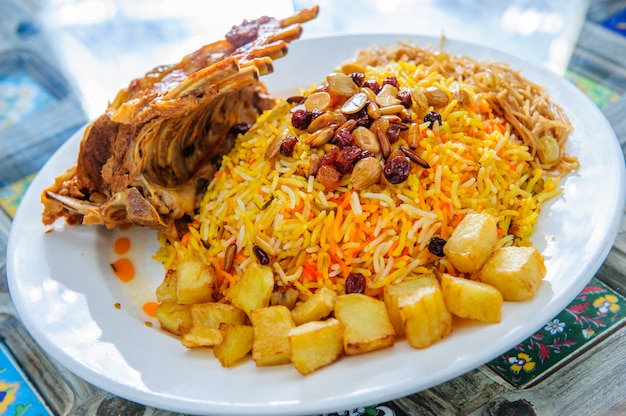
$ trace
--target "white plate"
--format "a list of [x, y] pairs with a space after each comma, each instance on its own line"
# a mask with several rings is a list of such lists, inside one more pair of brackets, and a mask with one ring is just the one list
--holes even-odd
[[[452, 335], [426, 350], [412, 350], [404, 340], [385, 350], [356, 357], [345, 357], [335, 364], [304, 377], [289, 365], [259, 369], [250, 361], [226, 371], [207, 351], [185, 349], [174, 337], [144, 324], [148, 319], [140, 309], [143, 302], [153, 299], [153, 290], [163, 277], [162, 266], [151, 259], [156, 249], [155, 233], [135, 228], [125, 232], [94, 227], [66, 227], [61, 221], [54, 232], [45, 235], [41, 220], [40, 192], [75, 161], [81, 134], [76, 134], [56, 153], [33, 181], [16, 215], [8, 247], [8, 277], [12, 298], [26, 327], [44, 350], [74, 373], [97, 386], [118, 395], [154, 407], [195, 414], [249, 414], [266, 415], [326, 413], [378, 403], [417, 392], [456, 377], [487, 362], [519, 343], [561, 311], [582, 289], [602, 264], [615, 239], [624, 204], [624, 160], [614, 132], [595, 105], [569, 82], [545, 70], [483, 47], [448, 41], [446, 50], [480, 59], [489, 58], [509, 62], [532, 81], [546, 86], [553, 99], [564, 107], [575, 127], [567, 150], [580, 158], [581, 168], [562, 183], [564, 193], [543, 210], [533, 241], [546, 257], [548, 274], [537, 296], [530, 302], [505, 304], [500, 325], [469, 324], [456, 329]], [[364, 35], [305, 40], [293, 43], [288, 56], [275, 63], [275, 74], [264, 78], [273, 93], [285, 93], [324, 79], [327, 73], [362, 47], [411, 39], [421, 46], [438, 45], [440, 39], [403, 35]], [[110, 263], [116, 259], [112, 244], [121, 234], [130, 235], [133, 245], [131, 255], [137, 267], [137, 277], [132, 284], [122, 284], [111, 272]]]

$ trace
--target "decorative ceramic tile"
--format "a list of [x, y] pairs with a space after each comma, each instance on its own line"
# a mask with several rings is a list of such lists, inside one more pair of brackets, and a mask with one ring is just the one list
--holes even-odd
[[0, 188], [0, 207], [5, 210], [10, 217], [14, 217], [16, 211], [23, 196], [35, 175], [29, 175], [29, 176], [4, 187]]
[[52, 415], [39, 396], [34, 390], [11, 355], [4, 343], [0, 343], [0, 414], [8, 416], [35, 416]]
[[59, 100], [53, 95], [38, 82], [24, 69], [18, 68], [8, 73], [0, 76], [0, 129], [5, 128], [17, 123], [31, 115], [42, 110]]
[[626, 36], [626, 7], [604, 20], [601, 24], [608, 29], [613, 31], [621, 35]]
[[565, 76], [584, 93], [600, 108], [601, 108], [610, 103], [617, 100], [621, 95], [617, 92], [584, 76], [568, 71]]
[[404, 416], [407, 414], [403, 411], [396, 405], [392, 402], [387, 402], [389, 403], [385, 403], [373, 406], [367, 406], [341, 412], [321, 415], [324, 416]]
[[489, 366], [497, 372], [509, 382], [518, 387], [527, 386], [549, 374], [550, 370], [580, 352], [597, 338], [626, 321], [626, 299], [598, 280], [594, 278], [576, 298], [559, 314], [553, 319], [547, 322], [543, 328], [523, 342], [496, 359], [490, 362]]

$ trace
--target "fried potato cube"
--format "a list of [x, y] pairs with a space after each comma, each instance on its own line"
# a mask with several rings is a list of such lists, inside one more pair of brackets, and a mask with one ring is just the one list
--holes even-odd
[[466, 216], [457, 226], [446, 243], [443, 248], [444, 253], [457, 270], [468, 273], [472, 273], [476, 272], [481, 268], [493, 251], [498, 240], [497, 229], [497, 225], [494, 217], [486, 213], [469, 212]]
[[183, 333], [181, 337], [181, 342], [186, 348], [205, 347], [212, 347], [223, 342], [224, 335], [222, 331], [218, 329], [205, 327], [200, 325], [192, 325], [189, 330]]
[[385, 288], [384, 297], [383, 299], [391, 322], [395, 332], [398, 337], [405, 335], [404, 323], [398, 307], [398, 297], [405, 295], [410, 295], [420, 288], [425, 286], [438, 284], [435, 275], [424, 275], [390, 285]]
[[261, 265], [257, 263], [252, 263], [244, 272], [240, 279], [228, 291], [227, 295], [230, 299], [232, 304], [243, 310], [249, 316], [251, 316], [251, 311], [258, 308], [267, 307], [274, 287], [274, 276], [270, 267]]
[[249, 354], [252, 349], [253, 341], [253, 327], [249, 325], [244, 325], [225, 323], [221, 323], [219, 329], [224, 333], [223, 341], [219, 344], [214, 346], [214, 355], [220, 362], [223, 367], [231, 367]]
[[159, 302], [170, 301], [177, 301], [177, 275], [174, 269], [169, 269], [166, 273], [164, 279], [161, 283], [156, 290], [156, 297]]
[[195, 261], [184, 261], [180, 262], [176, 270], [176, 296], [178, 304], [192, 304], [213, 301], [214, 297], [217, 276], [215, 268], [211, 265], [207, 265], [201, 262]]
[[335, 305], [335, 317], [344, 325], [344, 335], [343, 340], [344, 352], [348, 355], [354, 355], [384, 348], [393, 345], [395, 338], [395, 332], [388, 315], [384, 302], [375, 299], [361, 293], [352, 293], [338, 296]]
[[452, 317], [444, 302], [442, 292], [438, 282], [424, 286], [410, 294], [400, 296], [398, 299], [398, 307], [405, 326], [405, 332], [407, 340], [412, 347], [417, 348], [425, 348], [440, 340], [452, 331]]
[[211, 328], [218, 329], [221, 323], [242, 324], [247, 324], [247, 316], [244, 311], [233, 305], [214, 302], [212, 302], [189, 305], [192, 325], [199, 325]]
[[319, 320], [329, 315], [333, 310], [337, 296], [336, 292], [326, 287], [321, 287], [307, 300], [296, 304], [291, 312], [292, 313], [292, 317], [296, 325], [300, 325], [307, 322]]
[[498, 323], [501, 319], [501, 311], [503, 303], [503, 298], [500, 292], [492, 286], [484, 283], [450, 275], [444, 272], [441, 277], [441, 286], [443, 297], [446, 307], [450, 313], [459, 317], [492, 323]]
[[284, 364], [290, 362], [290, 349], [288, 336], [291, 329], [295, 327], [289, 309], [282, 305], [275, 305], [262, 308], [252, 309], [250, 316], [254, 332], [254, 338], [252, 348], [252, 357], [257, 366], [266, 366]]
[[546, 269], [543, 256], [535, 247], [521, 247], [511, 246], [509, 247], [503, 247], [495, 251], [492, 256], [488, 259], [478, 276], [480, 281], [494, 286], [502, 295], [505, 301], [521, 301], [528, 300], [534, 297], [546, 273]]
[[157, 320], [158, 320], [162, 328], [176, 335], [181, 335], [191, 327], [191, 317], [189, 307], [188, 305], [181, 305], [173, 301], [160, 302], [155, 311]]
[[331, 318], [324, 321], [310, 321], [294, 328], [289, 331], [290, 355], [291, 361], [298, 372], [304, 375], [308, 374], [337, 360], [343, 354], [343, 327], [340, 321], [334, 318]]

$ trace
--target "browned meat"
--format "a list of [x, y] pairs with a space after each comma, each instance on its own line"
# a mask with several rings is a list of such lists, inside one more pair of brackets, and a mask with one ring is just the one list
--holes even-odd
[[302, 29], [300, 24], [317, 17], [317, 8], [311, 8], [281, 20], [265, 17], [233, 27], [223, 40], [209, 44], [186, 56], [177, 64], [157, 67], [119, 92], [104, 114], [85, 129], [76, 165], [57, 178], [54, 183], [42, 193], [43, 210], [42, 219], [47, 226], [63, 216], [69, 224], [105, 225], [110, 228], [122, 223], [132, 223], [161, 230], [172, 236], [176, 236], [176, 221], [192, 216], [205, 187], [215, 171], [217, 158], [228, 149], [232, 126], [253, 123], [261, 112], [274, 103], [258, 77], [273, 71], [272, 61], [287, 54], [287, 43], [300, 37]]

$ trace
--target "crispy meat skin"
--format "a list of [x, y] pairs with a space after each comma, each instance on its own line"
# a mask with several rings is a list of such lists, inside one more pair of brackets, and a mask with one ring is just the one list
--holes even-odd
[[158, 229], [175, 238], [182, 219], [192, 217], [206, 185], [215, 171], [215, 161], [227, 150], [232, 138], [232, 127], [239, 124], [252, 124], [263, 110], [270, 108], [274, 103], [258, 76], [273, 72], [272, 61], [287, 53], [287, 43], [299, 37], [302, 29], [300, 24], [316, 17], [317, 7], [280, 20], [264, 17], [234, 26], [224, 39], [204, 46], [183, 58], [180, 62], [155, 68], [120, 91], [102, 115], [86, 128], [80, 147], [76, 165], [58, 177], [53, 184], [42, 193], [43, 210], [42, 221], [48, 225], [63, 217], [70, 224], [104, 225], [110, 228], [123, 223], [132, 223]]

